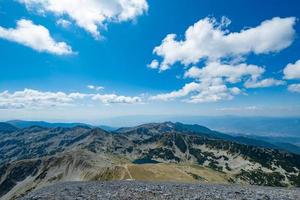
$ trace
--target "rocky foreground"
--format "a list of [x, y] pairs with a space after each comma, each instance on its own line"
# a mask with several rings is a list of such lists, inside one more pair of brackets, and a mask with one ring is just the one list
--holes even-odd
[[222, 200], [247, 199], [252, 200], [256, 199], [263, 200], [296, 200], [300, 199], [300, 189], [291, 189], [266, 187], [250, 186], [244, 187], [236, 185], [223, 185], [201, 184], [162, 183], [151, 183], [132, 181], [114, 181], [110, 182], [73, 182], [61, 183], [39, 189], [20, 199], [27, 200], [103, 200], [112, 199], [116, 200], [135, 199], [164, 199], [162, 200], [175, 199]]

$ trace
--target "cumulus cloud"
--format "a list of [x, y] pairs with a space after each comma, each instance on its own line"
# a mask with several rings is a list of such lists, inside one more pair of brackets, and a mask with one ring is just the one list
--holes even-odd
[[295, 64], [291, 63], [289, 64], [285, 67], [283, 73], [284, 71], [284, 78], [287, 79], [300, 79], [300, 60], [299, 60], [294, 63]]
[[159, 94], [153, 96], [149, 98], [152, 100], [161, 100], [165, 101], [172, 100], [179, 98], [180, 98], [185, 102], [193, 103], [216, 102], [222, 100], [228, 100], [232, 99], [234, 95], [237, 95], [241, 93], [240, 89], [236, 87], [228, 88], [224, 83], [222, 79], [218, 78], [213, 78], [215, 79], [206, 79], [200, 82], [192, 82], [185, 85], [182, 89], [168, 93]]
[[224, 78], [226, 82], [232, 83], [236, 83], [241, 81], [242, 78], [247, 77], [252, 78], [250, 79], [255, 80], [262, 75], [265, 71], [264, 67], [260, 67], [255, 65], [251, 65], [243, 64], [245, 63], [235, 65], [223, 64], [219, 62], [210, 62], [212, 63], [208, 63], [205, 67], [201, 68], [195, 67], [196, 66], [191, 67], [188, 71], [186, 71], [184, 76], [190, 78], [195, 78], [199, 80], [206, 79], [220, 78]]
[[238, 95], [242, 93], [241, 89], [233, 85], [237, 84], [244, 83], [245, 88], [259, 88], [283, 85], [286, 83], [284, 81], [271, 78], [263, 79], [261, 78], [265, 72], [265, 68], [255, 65], [248, 65], [244, 63], [240, 64], [223, 64], [219, 62], [210, 62], [201, 68], [194, 66], [190, 68], [185, 72], [184, 77], [194, 79], [194, 82], [185, 85], [182, 89], [168, 93], [159, 94], [151, 97], [150, 99], [155, 100], [162, 100], [166, 101], [184, 97], [186, 98], [182, 101], [193, 103], [215, 102], [222, 100], [228, 100], [232, 99], [236, 95]]
[[249, 53], [260, 54], [273, 52], [277, 52], [290, 46], [294, 39], [295, 35], [294, 26], [296, 22], [296, 17], [282, 18], [276, 17], [272, 19], [264, 21], [257, 27], [242, 30], [239, 32], [228, 32], [230, 31], [224, 28], [230, 23], [226, 22], [219, 23], [213, 18], [207, 18], [200, 20], [186, 30], [184, 40], [177, 40], [177, 34], [170, 34], [165, 37], [160, 46], [155, 47], [153, 51], [156, 55], [160, 56], [163, 60], [160, 64], [160, 70], [167, 70], [172, 65], [178, 62], [186, 65], [198, 63], [202, 59], [216, 60], [230, 57], [235, 58]]
[[53, 54], [62, 55], [72, 54], [73, 53], [72, 49], [69, 45], [64, 42], [58, 42], [53, 39], [50, 34], [48, 29], [41, 25], [35, 25], [32, 21], [24, 19], [20, 19], [22, 20], [17, 21], [17, 28], [5, 28], [0, 26], [0, 37], [7, 40], [18, 43], [31, 48], [37, 51], [41, 52], [45, 52]]
[[139, 97], [136, 97], [120, 96], [113, 94], [105, 94], [103, 95], [99, 94], [95, 94], [97, 95], [93, 95], [92, 99], [94, 100], [98, 100], [105, 104], [112, 104], [116, 103], [129, 104], [141, 103], [142, 101], [143, 100]]
[[10, 93], [7, 91], [0, 93], [0, 105], [5, 105], [9, 108], [23, 108], [28, 107], [32, 108], [37, 107], [35, 108], [43, 107], [64, 106], [69, 105], [76, 98], [71, 96], [72, 94], [69, 95], [62, 92], [42, 92], [35, 90], [29, 89], [25, 89], [22, 91], [17, 91], [13, 93]]
[[185, 100], [186, 102], [193, 103], [197, 103], [216, 102], [222, 100], [229, 100], [233, 99], [234, 96], [240, 94], [241, 92], [241, 90], [240, 89], [236, 87], [228, 88], [226, 85], [222, 84], [216, 84], [214, 85], [210, 85], [206, 87], [202, 87], [204, 88], [196, 95], [190, 97], [190, 99]]
[[266, 79], [265, 79], [257, 81], [249, 81], [245, 82], [244, 86], [247, 88], [263, 88], [267, 87], [278, 86], [286, 84], [286, 82], [281, 80], [277, 80], [273, 78], [268, 78]]
[[237, 87], [233, 86], [228, 87], [227, 85], [228, 83], [233, 84], [241, 82], [243, 80], [255, 81], [265, 72], [265, 68], [254, 65], [240, 64], [234, 65], [224, 64], [217, 62], [210, 62], [205, 67], [199, 68], [194, 66], [187, 70], [184, 75], [185, 78], [192, 78], [196, 81], [185, 85], [182, 89], [168, 93], [156, 95], [150, 98], [156, 100], [172, 100], [176, 98], [180, 98], [185, 97], [184, 101], [192, 103], [214, 102], [222, 100], [230, 100], [236, 95], [240, 94], [241, 90]]
[[112, 104], [116, 103], [125, 104], [141, 103], [142, 99], [139, 97], [121, 96], [114, 94], [106, 94], [102, 95], [98, 94], [84, 93], [77, 92], [73, 93], [57, 92], [47, 92], [30, 89], [25, 89], [22, 91], [17, 91], [10, 93], [9, 91], [5, 91], [0, 93], [0, 109], [33, 109], [46, 108], [66, 106], [78, 105], [79, 101], [86, 99], [89, 101], [99, 101], [105, 104]]
[[300, 93], [300, 84], [292, 84], [288, 86], [288, 90], [291, 92], [298, 93]]
[[70, 26], [71, 24], [71, 22], [67, 20], [63, 19], [58, 19], [56, 22], [56, 24], [63, 27], [64, 28], [66, 28]]
[[180, 99], [183, 101], [192, 103], [215, 102], [222, 100], [229, 100], [240, 94], [245, 94], [246, 88], [259, 88], [284, 85], [285, 81], [272, 78], [263, 78], [267, 68], [264, 67], [246, 63], [247, 55], [251, 53], [258, 55], [281, 51], [291, 45], [295, 37], [295, 31], [294, 27], [296, 22], [296, 17], [281, 18], [277, 17], [264, 21], [256, 27], [244, 29], [239, 32], [230, 32], [227, 28], [231, 23], [230, 18], [222, 17], [221, 22], [217, 22], [215, 18], [205, 18], [200, 20], [186, 30], [183, 39], [179, 39], [176, 34], [171, 34], [167, 35], [160, 45], [154, 48], [153, 53], [162, 58], [160, 62], [155, 58], [147, 67], [163, 71], [168, 69], [177, 62], [184, 66], [184, 78], [194, 80], [180, 89], [167, 93], [163, 93], [150, 97], [151, 100], [169, 100]]
[[193, 92], [199, 91], [200, 89], [200, 84], [198, 83], [193, 82], [186, 84], [183, 88], [177, 91], [174, 91], [170, 93], [166, 93], [160, 94], [150, 97], [151, 100], [162, 100], [166, 101], [169, 100], [173, 100], [177, 98], [184, 97], [188, 95]]
[[148, 10], [148, 5], [146, 0], [19, 0], [19, 2], [25, 4], [28, 10], [34, 10], [40, 13], [45, 13], [49, 12], [54, 14], [59, 17], [68, 16], [72, 20], [79, 26], [91, 34], [97, 39], [99, 39], [101, 34], [99, 29], [105, 29], [107, 24], [110, 22], [121, 22], [125, 21], [134, 20]]
[[102, 86], [88, 85], [87, 88], [90, 88], [88, 89], [99, 91], [104, 89], [104, 87]]
[[151, 60], [153, 61], [149, 64], [147, 66], [152, 69], [157, 69], [159, 66], [159, 62], [156, 60]]

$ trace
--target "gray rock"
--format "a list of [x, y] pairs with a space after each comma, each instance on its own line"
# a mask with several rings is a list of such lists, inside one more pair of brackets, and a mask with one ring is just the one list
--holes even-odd
[[171, 183], [155, 183], [131, 181], [113, 181], [109, 182], [74, 182], [60, 183], [50, 186], [42, 188], [30, 193], [19, 200], [65, 200], [70, 199], [83, 200], [81, 199], [90, 200], [108, 200], [106, 199], [119, 200], [147, 199], [154, 200], [184, 200], [186, 199], [201, 200], [270, 200], [268, 199], [277, 200], [295, 200], [300, 199], [300, 188], [294, 188], [289, 189], [285, 188], [264, 187], [254, 186], [248, 186], [244, 187], [236, 185], [197, 184]]

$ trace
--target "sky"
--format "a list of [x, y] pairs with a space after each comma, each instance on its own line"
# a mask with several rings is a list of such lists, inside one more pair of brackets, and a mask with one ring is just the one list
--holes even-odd
[[174, 0], [170, 1], [142, 0], [14, 0], [0, 0], [0, 120], [20, 119], [31, 120], [99, 122], [103, 119], [114, 118], [121, 116], [149, 115], [206, 116], [234, 115], [249, 116], [300, 116], [300, 3], [296, 0], [276, 0], [272, 2], [255, 0], [230, 0], [226, 1], [214, 0]]

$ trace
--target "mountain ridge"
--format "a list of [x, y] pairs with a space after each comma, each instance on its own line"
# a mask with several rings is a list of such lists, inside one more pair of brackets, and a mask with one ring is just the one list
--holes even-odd
[[97, 125], [91, 125], [86, 123], [72, 122], [68, 122], [64, 123], [60, 122], [55, 122], [39, 121], [35, 121], [17, 120], [8, 120], [10, 121], [2, 122], [8, 124], [21, 129], [24, 128], [29, 128], [33, 126], [45, 127], [50, 128], [60, 128], [58, 127], [65, 128], [70, 128], [78, 126], [84, 126], [92, 128], [94, 128], [98, 127], [108, 131], [113, 131], [117, 129], [117, 128], [109, 126], [103, 125], [95, 126]]

